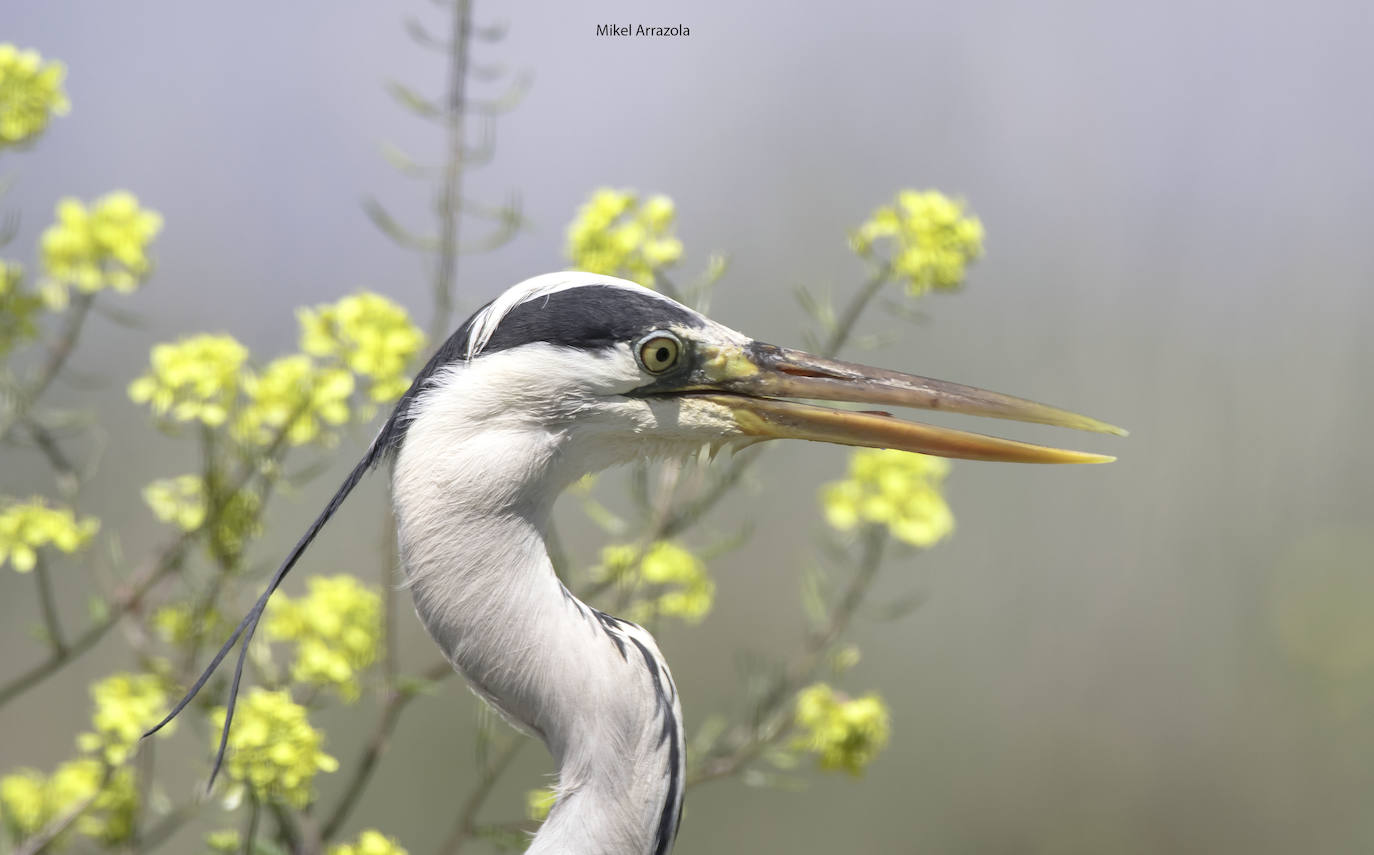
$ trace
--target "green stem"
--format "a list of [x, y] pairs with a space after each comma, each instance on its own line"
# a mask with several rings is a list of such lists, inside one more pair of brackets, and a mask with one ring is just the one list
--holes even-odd
[[689, 774], [687, 785], [691, 787], [710, 781], [733, 776], [786, 735], [789, 727], [789, 708], [793, 697], [805, 684], [813, 680], [824, 662], [825, 655], [843, 635], [869, 591], [881, 566], [888, 540], [887, 532], [881, 526], [870, 526], [865, 532], [861, 555], [853, 577], [832, 610], [825, 626], [808, 637], [801, 653], [767, 691], [756, 707], [753, 723], [745, 735], [738, 737], [735, 747], [725, 754], [708, 760]]
[[97, 644], [104, 636], [123, 616], [141, 605], [143, 597], [159, 582], [178, 567], [185, 556], [186, 548], [190, 541], [189, 537], [183, 536], [169, 546], [149, 573], [140, 581], [134, 584], [127, 593], [109, 606], [109, 614], [70, 642], [63, 653], [54, 655], [0, 687], [0, 707], [59, 670], [65, 665]]
[[[321, 838], [327, 842], [336, 836], [356, 805], [357, 801], [364, 791], [389, 744], [389, 740], [406, 706], [418, 696], [415, 690], [400, 691], [392, 689], [361, 757], [353, 766], [354, 772], [340, 800], [322, 827]], [[435, 664], [423, 674], [425, 681], [436, 682], [454, 673], [452, 666], [446, 661]]]
[[141, 836], [137, 843], [137, 852], [141, 855], [148, 855], [162, 845], [188, 822], [192, 818], [197, 815], [202, 805], [208, 802], [198, 802], [175, 808], [150, 829]]
[[63, 449], [56, 436], [50, 431], [38, 423], [30, 416], [26, 415], [22, 420], [24, 426], [37, 446], [54, 470], [59, 490], [65, 498], [71, 499], [79, 489], [80, 474]]
[[447, 147], [448, 151], [439, 198], [440, 235], [434, 291], [435, 310], [430, 332], [432, 341], [442, 341], [448, 332], [453, 309], [461, 218], [461, 194], [464, 165], [465, 84], [467, 79], [471, 30], [471, 0], [457, 0], [454, 11], [450, 61], [447, 113]]
[[38, 587], [40, 603], [46, 629], [54, 656], [62, 656], [66, 654], [67, 646], [61, 624], [46, 562], [40, 552], [36, 557], [34, 572]]
[[397, 576], [399, 559], [396, 527], [392, 514], [387, 511], [383, 527], [385, 542], [383, 549], [383, 560], [381, 569], [383, 638], [382, 669], [384, 691], [393, 696], [396, 691], [396, 678], [399, 670], [397, 632], [396, 593], [399, 586]]
[[27, 389], [21, 389], [15, 396], [14, 407], [0, 426], [0, 443], [8, 439], [14, 427], [26, 418], [29, 410], [41, 397], [60, 373], [75, 349], [82, 328], [94, 299], [95, 294], [82, 292], [77, 295], [58, 337], [50, 346], [48, 356], [42, 365], [37, 376]]
[[837, 355], [848, 341], [855, 325], [863, 312], [890, 279], [891, 267], [885, 264], [875, 272], [854, 295], [840, 317], [821, 351], [820, 355], [831, 358]]
[[299, 813], [280, 801], [274, 799], [268, 802], [277, 825], [277, 838], [284, 848], [295, 855], [319, 855], [322, 849], [322, 843], [308, 817]]
[[476, 816], [489, 797], [495, 784], [507, 770], [527, 740], [516, 735], [490, 765], [484, 769], [483, 776], [465, 801], [452, 830], [438, 851], [439, 855], [455, 855], [460, 852], [464, 843], [477, 832]]
[[241, 855], [253, 855], [260, 821], [260, 803], [256, 796], [250, 793], [250, 810], [248, 824], [242, 843]]

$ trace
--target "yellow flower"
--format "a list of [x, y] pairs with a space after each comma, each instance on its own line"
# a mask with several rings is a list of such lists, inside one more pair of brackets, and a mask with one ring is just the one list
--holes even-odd
[[863, 524], [884, 524], [893, 536], [916, 547], [930, 547], [953, 532], [954, 517], [941, 492], [941, 485], [950, 468], [948, 462], [940, 458], [900, 451], [862, 449], [851, 454], [849, 479], [827, 485], [822, 492], [822, 501], [828, 522], [838, 530], [849, 531]]
[[623, 277], [652, 288], [656, 272], [670, 267], [680, 259], [683, 249], [681, 241], [672, 233], [675, 217], [675, 205], [669, 197], [655, 194], [640, 204], [635, 192], [600, 188], [580, 208], [567, 233], [567, 255], [575, 269]]
[[66, 71], [65, 65], [59, 61], [43, 62], [39, 54], [31, 50], [19, 51], [14, 44], [4, 43], [0, 45], [0, 148], [19, 145], [32, 141], [45, 130], [52, 116], [66, 114], [69, 110], [69, 103], [62, 84]]
[[0, 507], [0, 566], [8, 561], [18, 573], [31, 572], [37, 561], [37, 549], [52, 546], [65, 553], [73, 553], [83, 548], [99, 529], [99, 521], [91, 516], [78, 520], [71, 508], [49, 508], [40, 499], [35, 498], [23, 503], [15, 502]]
[[138, 794], [132, 769], [115, 769], [101, 786], [108, 770], [100, 761], [88, 758], [64, 763], [50, 777], [31, 769], [22, 769], [0, 779], [0, 813], [12, 836], [22, 839], [36, 833], [81, 804], [89, 803], [75, 824], [76, 832], [109, 845], [122, 844], [130, 839], [138, 806]]
[[376, 661], [382, 637], [380, 596], [351, 576], [341, 575], [332, 577], [313, 577], [308, 580], [309, 594], [296, 600], [279, 594], [271, 603], [264, 629], [270, 639], [296, 642], [296, 654], [292, 669], [293, 679], [309, 684], [334, 687], [346, 701], [356, 700], [360, 693], [359, 672]]
[[[299, 808], [307, 806], [314, 799], [313, 782], [317, 772], [337, 770], [337, 761], [322, 751], [324, 735], [309, 724], [306, 708], [294, 702], [286, 691], [271, 691], [255, 686], [241, 700], [230, 735], [225, 770], [230, 779], [247, 787], [260, 799], [279, 799]], [[224, 707], [218, 707], [212, 715], [212, 738], [217, 748], [220, 729], [226, 712]]]
[[151, 352], [150, 371], [130, 384], [128, 394], [135, 403], [148, 403], [157, 416], [168, 416], [177, 422], [198, 421], [213, 428], [224, 424], [229, 417], [238, 393], [240, 371], [248, 357], [248, 350], [230, 335], [201, 334], [184, 338], [177, 342], [156, 345]]
[[890, 730], [889, 716], [885, 703], [874, 693], [852, 700], [837, 694], [825, 683], [818, 683], [804, 689], [798, 694], [795, 713], [795, 724], [804, 732], [793, 742], [793, 747], [817, 754], [820, 767], [829, 770], [844, 770], [857, 777], [872, 762], [888, 742]]
[[241, 839], [239, 833], [236, 829], [221, 829], [206, 833], [204, 839], [207, 847], [213, 852], [225, 855], [237, 855], [241, 849]]
[[331, 847], [328, 851], [328, 855], [408, 855], [407, 850], [395, 840], [374, 829], [363, 830], [356, 842], [351, 844], [339, 844]]
[[51, 781], [54, 802], [58, 805], [55, 815], [60, 816], [72, 806], [96, 793], [96, 797], [76, 823], [76, 830], [83, 835], [111, 846], [129, 841], [132, 835], [139, 802], [138, 792], [133, 772], [130, 768], [116, 769], [109, 773], [109, 778], [102, 788], [101, 781], [108, 767], [93, 758], [68, 762], [57, 769]]
[[234, 428], [236, 435], [245, 442], [264, 444], [272, 442], [283, 427], [287, 428], [287, 441], [298, 446], [317, 440], [332, 442], [334, 435], [325, 429], [325, 425], [336, 426], [347, 423], [350, 417], [349, 399], [355, 388], [353, 375], [343, 368], [317, 366], [308, 355], [298, 354], [275, 359], [260, 373], [249, 373], [243, 386], [248, 400]]
[[669, 541], [657, 541], [644, 551], [632, 545], [613, 545], [603, 548], [597, 575], [603, 579], [617, 581], [634, 586], [647, 585], [658, 593], [645, 599], [637, 599], [628, 611], [630, 619], [643, 622], [658, 616], [678, 617], [690, 623], [697, 623], [708, 614], [713, 604], [715, 585], [702, 561], [682, 546]]
[[127, 191], [118, 191], [97, 199], [89, 208], [76, 198], [64, 198], [57, 204], [57, 221], [43, 232], [40, 243], [42, 260], [47, 277], [43, 291], [45, 299], [52, 308], [59, 309], [66, 305], [69, 286], [73, 285], [86, 294], [109, 288], [126, 293], [135, 290], [152, 269], [147, 246], [162, 228], [162, 217], [157, 212], [141, 208], [136, 197]]
[[[166, 694], [159, 678], [153, 675], [120, 673], [93, 684], [90, 691], [96, 704], [92, 722], [95, 732], [82, 733], [77, 740], [78, 747], [85, 752], [100, 753], [104, 761], [113, 766], [123, 763], [135, 747], [144, 732], [163, 717], [167, 704]], [[159, 733], [164, 733], [173, 728], [175, 722], [171, 722]]]
[[[174, 478], [158, 480], [145, 487], [141, 495], [160, 521], [171, 523], [186, 531], [195, 531], [205, 524], [209, 509], [203, 477], [196, 475], [182, 475]], [[261, 497], [251, 490], [243, 489], [226, 499], [222, 499], [213, 529], [209, 546], [213, 555], [234, 559], [241, 554], [248, 540], [260, 531], [259, 516]]]
[[23, 266], [0, 259], [0, 358], [17, 345], [32, 338], [37, 333], [33, 319], [43, 304], [41, 298], [23, 288]]
[[866, 257], [872, 254], [875, 242], [890, 241], [889, 261], [896, 276], [905, 281], [908, 293], [916, 296], [932, 290], [954, 290], [964, 281], [968, 265], [982, 255], [983, 226], [977, 217], [965, 214], [964, 203], [945, 196], [937, 191], [904, 190], [898, 194], [895, 205], [881, 207], [851, 234], [850, 243], [855, 252]]
[[538, 788], [527, 791], [526, 796], [526, 814], [529, 819], [536, 821], [542, 821], [546, 819], [557, 800], [557, 793], [551, 788]]
[[204, 483], [202, 477], [195, 475], [185, 475], [167, 479], [160, 479], [143, 488], [142, 497], [160, 521], [172, 523], [185, 531], [197, 530], [204, 522], [207, 512], [204, 494]]
[[41, 772], [31, 769], [20, 769], [0, 779], [0, 814], [12, 836], [19, 839], [26, 838], [44, 827], [50, 819], [50, 808], [47, 795], [46, 778]]
[[401, 306], [378, 294], [363, 292], [340, 300], [336, 303], [297, 310], [301, 331], [301, 349], [312, 356], [338, 359], [352, 371], [370, 379], [369, 398], [377, 403], [393, 401], [407, 389], [410, 381], [406, 371], [409, 362], [424, 345], [425, 337]]

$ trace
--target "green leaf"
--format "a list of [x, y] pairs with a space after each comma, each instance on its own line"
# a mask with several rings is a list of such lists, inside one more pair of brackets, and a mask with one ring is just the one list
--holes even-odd
[[876, 610], [875, 619], [879, 621], [893, 621], [903, 618], [917, 610], [926, 601], [926, 595], [919, 591], [913, 591], [893, 601], [888, 602]]
[[87, 612], [93, 622], [100, 623], [108, 619], [110, 612], [110, 607], [108, 602], [102, 597], [95, 594], [90, 594], [87, 599]]
[[802, 576], [801, 589], [803, 610], [808, 619], [815, 625], [819, 626], [825, 622], [828, 616], [829, 609], [825, 595], [826, 581], [824, 576], [816, 566], [812, 565], [805, 569]]
[[396, 81], [389, 81], [386, 85], [387, 90], [401, 106], [424, 118], [434, 118], [442, 116], [446, 113], [441, 107], [425, 98], [410, 88]]

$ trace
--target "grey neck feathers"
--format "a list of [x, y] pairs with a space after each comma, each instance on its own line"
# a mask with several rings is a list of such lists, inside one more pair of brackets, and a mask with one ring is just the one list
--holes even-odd
[[557, 762], [559, 800], [528, 850], [529, 854], [666, 855], [671, 848], [681, 810], [685, 766], [681, 711], [675, 687], [652, 636], [637, 626], [600, 613], [574, 598], [559, 581], [548, 558], [543, 535], [553, 500], [570, 475], [558, 472], [560, 436], [493, 429], [457, 438], [453, 420], [422, 418], [412, 423], [396, 462], [393, 487], [401, 554], [418, 615], [442, 651], [475, 689], [515, 725], [542, 738]]

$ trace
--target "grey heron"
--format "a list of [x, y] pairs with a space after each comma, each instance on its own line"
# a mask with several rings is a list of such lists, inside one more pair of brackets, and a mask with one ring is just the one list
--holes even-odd
[[286, 558], [256, 603], [186, 695], [154, 731], [185, 707], [242, 637], [212, 781], [222, 761], [248, 645], [270, 595], [369, 468], [390, 461], [400, 557], [418, 616], [450, 662], [505, 719], [542, 739], [558, 766], [557, 802], [530, 845], [530, 854], [666, 855], [672, 847], [681, 813], [685, 780], [684, 732], [679, 696], [664, 658], [648, 631], [580, 602], [556, 576], [544, 543], [554, 499], [578, 477], [616, 464], [780, 438], [901, 449], [958, 458], [1035, 463], [1106, 463], [1108, 456], [1056, 449], [899, 420], [884, 412], [839, 410], [796, 399], [926, 408], [1120, 434], [1125, 432], [1095, 419], [972, 387], [830, 359], [753, 340], [636, 283], [587, 273], [563, 271], [518, 283], [476, 312], [441, 346], [405, 393], [365, 454]]

